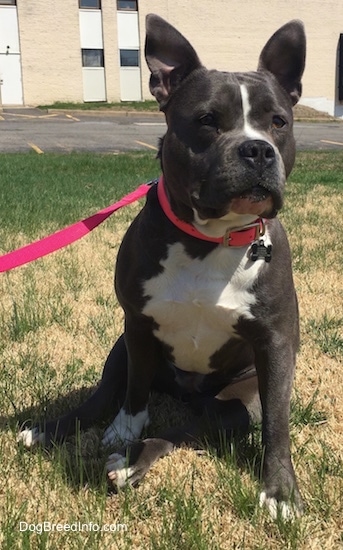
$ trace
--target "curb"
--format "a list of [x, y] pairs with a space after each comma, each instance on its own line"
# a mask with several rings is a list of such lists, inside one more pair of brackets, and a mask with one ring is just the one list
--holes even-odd
[[164, 113], [157, 111], [141, 111], [119, 110], [107, 110], [103, 109], [95, 110], [86, 110], [78, 109], [80, 110], [58, 109], [47, 109], [47, 114], [53, 114], [57, 113], [79, 115], [88, 116], [120, 116], [125, 117], [146, 116], [154, 118], [159, 118], [164, 117]]

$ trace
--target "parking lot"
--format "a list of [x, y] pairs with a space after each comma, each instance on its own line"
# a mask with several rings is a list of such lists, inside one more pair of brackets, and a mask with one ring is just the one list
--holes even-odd
[[[166, 127], [163, 115], [157, 112], [153, 113], [136, 113], [90, 112], [46, 112], [35, 109], [4, 109], [0, 114], [0, 152], [23, 152], [33, 150], [39, 154], [46, 152], [56, 152], [89, 151], [107, 153], [116, 153], [135, 150], [157, 150], [159, 138], [165, 133]], [[328, 122], [295, 122], [295, 135], [298, 150], [343, 149], [343, 122], [337, 121]]]

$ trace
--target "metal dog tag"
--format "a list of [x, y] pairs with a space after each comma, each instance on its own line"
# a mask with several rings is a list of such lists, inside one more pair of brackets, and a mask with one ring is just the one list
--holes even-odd
[[251, 260], [254, 261], [259, 260], [257, 259], [263, 258], [268, 264], [271, 260], [272, 256], [272, 245], [265, 246], [263, 239], [260, 239], [259, 241], [252, 244], [251, 249]]

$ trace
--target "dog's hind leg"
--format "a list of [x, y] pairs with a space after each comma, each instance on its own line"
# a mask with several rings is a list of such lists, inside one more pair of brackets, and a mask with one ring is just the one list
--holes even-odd
[[126, 393], [127, 381], [127, 354], [125, 342], [122, 335], [116, 342], [108, 356], [104, 366], [102, 377], [99, 385], [93, 394], [81, 405], [58, 419], [39, 424], [30, 428], [23, 427], [18, 436], [18, 442], [22, 442], [28, 449], [38, 443], [45, 445], [49, 445], [52, 441], [59, 441], [74, 433], [79, 426], [81, 430], [87, 428], [108, 414], [115, 414], [122, 404]]
[[257, 378], [255, 377], [248, 380], [243, 380], [228, 387], [226, 394], [228, 400], [213, 398], [204, 401], [203, 412], [202, 416], [193, 423], [187, 426], [167, 430], [155, 438], [149, 438], [133, 444], [126, 448], [109, 456], [106, 467], [110, 483], [117, 487], [121, 487], [126, 484], [135, 485], [144, 477], [154, 462], [172, 452], [175, 448], [186, 445], [196, 448], [200, 448], [208, 437], [217, 439], [223, 431], [230, 437], [236, 432], [243, 433], [247, 431], [251, 422], [260, 419], [260, 403], [258, 395]]

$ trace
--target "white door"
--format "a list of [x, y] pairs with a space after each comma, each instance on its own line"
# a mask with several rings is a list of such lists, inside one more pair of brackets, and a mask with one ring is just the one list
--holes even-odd
[[139, 101], [142, 99], [141, 88], [141, 75], [139, 67], [120, 67], [120, 83], [121, 101]]
[[106, 96], [105, 75], [103, 67], [83, 67], [83, 98], [85, 102], [89, 102], [106, 101]]
[[0, 54], [0, 81], [2, 82], [1, 87], [1, 99], [2, 105], [22, 105], [23, 103], [22, 83], [21, 72], [21, 63], [20, 54]]

